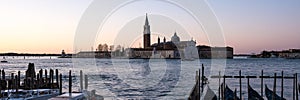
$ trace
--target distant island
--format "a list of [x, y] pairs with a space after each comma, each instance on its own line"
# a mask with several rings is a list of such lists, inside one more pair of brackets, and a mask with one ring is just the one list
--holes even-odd
[[146, 16], [143, 34], [143, 48], [127, 48], [125, 49], [118, 45], [115, 49], [113, 46], [109, 48], [112, 51], [108, 51], [108, 47], [105, 43], [104, 45], [99, 44], [98, 49], [99, 50], [93, 51], [81, 51], [74, 56], [72, 57], [87, 58], [93, 57], [100, 58], [120, 58], [141, 59], [157, 58], [174, 59], [184, 59], [188, 60], [200, 58], [207, 59], [216, 58], [220, 58], [222, 59], [227, 58], [232, 59], [233, 57], [233, 48], [231, 47], [213, 47], [202, 45], [200, 45], [196, 46], [196, 41], [192, 39], [190, 40], [185, 41], [181, 41], [179, 37], [175, 31], [174, 34], [171, 38], [171, 41], [167, 41], [165, 37], [161, 41], [160, 37], [157, 37], [157, 42], [153, 44], [151, 44], [151, 36], [150, 25], [149, 23], [147, 13]]

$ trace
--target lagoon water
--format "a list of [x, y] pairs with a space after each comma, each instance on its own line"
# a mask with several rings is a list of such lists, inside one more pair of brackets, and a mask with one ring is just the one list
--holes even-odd
[[[68, 75], [68, 71], [71, 70], [74, 76], [73, 83], [73, 91], [77, 91], [79, 88], [79, 71], [82, 70], [84, 74], [88, 75], [88, 90], [92, 90], [95, 89], [97, 94], [104, 96], [107, 99], [182, 99], [186, 99], [191, 91], [195, 82], [196, 70], [200, 69], [202, 63], [205, 68], [205, 75], [207, 76], [218, 73], [220, 71], [225, 71], [225, 75], [238, 75], [238, 71], [242, 69], [242, 75], [247, 75], [258, 76], [261, 74], [261, 70], [264, 70], [264, 75], [274, 76], [275, 71], [279, 76], [283, 70], [285, 76], [291, 76], [295, 73], [300, 73], [300, 59], [282, 59], [278, 58], [262, 59], [230, 59], [226, 60], [222, 59], [215, 60], [203, 59], [192, 61], [184, 61], [172, 59], [110, 59], [73, 58], [69, 58], [45, 57], [21, 57], [6, 57], [7, 63], [0, 63], [0, 68], [6, 70], [6, 75], [11, 75], [8, 73], [17, 73], [19, 70], [23, 76], [27, 67], [28, 63], [35, 63], [36, 71], [42, 69], [58, 69], [64, 75]], [[288, 99], [292, 99], [293, 80], [287, 78], [284, 82], [284, 97]], [[225, 79], [228, 85], [233, 91], [236, 87], [239, 93], [239, 88], [238, 79]], [[250, 85], [260, 94], [260, 79], [250, 79]], [[243, 98], [247, 98], [247, 80], [242, 78]], [[64, 76], [63, 83], [63, 91], [67, 93], [68, 87], [68, 81], [67, 76]], [[264, 82], [271, 90], [273, 87], [273, 79], [265, 79]], [[216, 83], [216, 79], [209, 79], [211, 80], [210, 84], [213, 90], [217, 90]], [[277, 94], [280, 95], [281, 79], [277, 79]]]

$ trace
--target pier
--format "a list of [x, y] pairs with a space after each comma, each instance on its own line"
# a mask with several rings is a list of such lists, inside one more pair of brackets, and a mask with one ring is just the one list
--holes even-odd
[[[213, 79], [218, 79], [218, 90], [215, 95], [216, 95], [216, 98], [209, 98], [212, 100], [228, 100], [228, 93], [225, 92], [226, 88], [228, 88], [226, 84], [226, 79], [236, 79], [239, 81], [239, 85], [238, 90], [239, 88], [239, 93], [236, 92], [236, 87], [235, 90], [232, 95], [234, 96], [233, 100], [239, 100], [238, 98], [244, 99], [244, 97], [242, 91], [243, 90], [242, 85], [242, 79], [247, 79], [247, 91], [248, 99], [250, 98], [248, 97], [253, 97], [253, 95], [262, 97], [266, 96], [266, 98], [273, 98], [270, 100], [285, 100], [284, 97], [283, 93], [286, 92], [284, 88], [284, 80], [291, 80], [293, 81], [292, 86], [293, 88], [291, 92], [293, 93], [292, 97], [293, 99], [291, 100], [298, 100], [299, 93], [300, 91], [298, 81], [298, 73], [296, 73], [291, 76], [285, 76], [283, 70], [279, 76], [276, 72], [273, 76], [268, 76], [264, 75], [264, 71], [262, 69], [261, 71], [261, 75], [259, 76], [255, 76], [247, 75], [242, 76], [242, 72], [243, 71], [239, 70], [238, 75], [234, 76], [224, 75], [220, 75], [220, 71], [218, 75], [214, 75], [209, 77]], [[204, 88], [209, 82], [207, 82], [207, 78], [204, 74], [204, 67], [202, 63], [202, 68], [197, 71], [196, 70], [195, 84], [192, 90], [188, 99], [191, 100], [199, 100], [203, 98], [207, 96], [203, 96]], [[260, 94], [252, 92], [256, 90], [253, 90], [250, 84], [250, 79], [260, 79]], [[268, 95], [263, 93], [264, 89], [267, 89], [267, 85], [263, 84], [265, 79], [273, 79], [273, 87], [271, 90], [272, 94]], [[276, 88], [278, 83], [277, 84], [277, 80], [281, 80], [281, 85], [280, 83], [281, 88], [279, 89]], [[280, 95], [275, 94], [278, 91], [280, 91]], [[257, 98], [254, 100], [262, 100]]]
[[[0, 98], [7, 98], [5, 97], [9, 95], [4, 94], [4, 91], [15, 91], [16, 95], [17, 94], [22, 91], [33, 90], [39, 90], [44, 89], [57, 90], [55, 91], [50, 91], [53, 92], [57, 92], [52, 94], [62, 94], [62, 85], [61, 87], [62, 82], [61, 73], [60, 75], [58, 71], [57, 69], [55, 70], [52, 69], [48, 70], [39, 70], [36, 75], [36, 73], [35, 68], [33, 63], [29, 63], [28, 68], [25, 72], [25, 75], [24, 75], [21, 80], [21, 72], [19, 71], [16, 73], [10, 73], [10, 75], [7, 75], [4, 69], [2, 70], [0, 70], [0, 92], [1, 90]], [[48, 74], [49, 71], [49, 76]]]
[[[35, 72], [35, 67], [33, 63], [29, 63], [28, 65], [28, 69], [25, 71], [25, 75], [21, 75], [21, 72], [19, 71], [16, 73], [10, 73], [10, 75], [7, 75], [4, 69], [0, 71], [0, 98], [2, 99], [15, 98], [23, 99], [27, 98], [30, 99], [43, 100], [47, 99], [54, 100], [63, 100], [67, 99], [72, 100], [92, 99], [103, 100], [103, 97], [99, 95], [95, 94], [95, 90], [89, 91], [87, 91], [88, 87], [88, 76], [84, 75], [82, 71], [80, 71], [80, 90], [78, 91], [73, 91], [72, 88], [72, 79], [73, 77], [71, 73], [73, 71], [69, 70], [68, 81], [69, 85], [68, 86], [68, 92], [62, 92], [62, 89], [63, 77], [61, 73], [60, 75], [58, 69], [53, 70], [53, 69], [48, 70], [44, 69], [45, 70], [41, 69], [39, 71]], [[85, 88], [83, 88], [83, 83], [85, 83]]]

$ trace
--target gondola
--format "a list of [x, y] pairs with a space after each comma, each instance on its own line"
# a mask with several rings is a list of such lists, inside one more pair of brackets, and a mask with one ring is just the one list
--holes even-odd
[[[239, 100], [241, 99], [236, 96], [236, 92], [232, 91], [226, 84], [225, 88], [224, 99], [227, 100]], [[222, 83], [221, 88], [223, 85]]]
[[217, 97], [215, 93], [211, 90], [209, 86], [208, 85], [206, 95], [204, 96], [204, 100], [217, 100]]
[[248, 87], [248, 93], [249, 91], [248, 96], [248, 100], [264, 100], [263, 97], [260, 96], [258, 92], [253, 89], [249, 84]]
[[[265, 87], [265, 94], [268, 100], [273, 100], [273, 94], [274, 92], [267, 87], [267, 85], [265, 85], [266, 89]], [[282, 98], [275, 93], [274, 97], [274, 100], [287, 100], [284, 98]]]

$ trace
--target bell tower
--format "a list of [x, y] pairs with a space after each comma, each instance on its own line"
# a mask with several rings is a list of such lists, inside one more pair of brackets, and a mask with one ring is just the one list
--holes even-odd
[[146, 13], [146, 18], [144, 28], [143, 34], [144, 32], [143, 40], [144, 44], [144, 48], [150, 48], [151, 43], [151, 39], [150, 34], [151, 33], [150, 30], [150, 26], [148, 20], [147, 14]]

